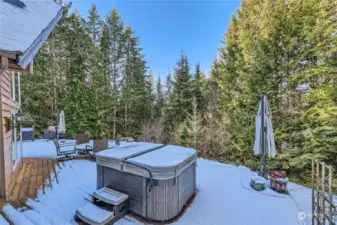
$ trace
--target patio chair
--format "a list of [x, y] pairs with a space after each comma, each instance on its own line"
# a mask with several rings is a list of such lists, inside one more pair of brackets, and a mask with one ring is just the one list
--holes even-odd
[[90, 138], [88, 134], [79, 134], [81, 135], [77, 135], [76, 138], [76, 145], [85, 144], [83, 143], [88, 143], [90, 142]]
[[59, 140], [53, 139], [53, 141], [56, 147], [57, 152], [57, 156], [64, 156], [68, 157], [69, 155], [77, 153], [75, 152], [77, 151], [73, 148], [72, 150], [66, 150], [62, 151], [60, 150], [64, 147], [75, 146], [71, 143], [60, 144], [58, 141]]
[[93, 143], [93, 153], [92, 160], [95, 160], [95, 153], [99, 152], [103, 150], [108, 149], [108, 140], [94, 140]]
[[81, 134], [76, 136], [76, 143], [75, 150], [76, 150], [78, 154], [87, 154], [94, 149], [90, 143], [90, 138], [88, 134]]

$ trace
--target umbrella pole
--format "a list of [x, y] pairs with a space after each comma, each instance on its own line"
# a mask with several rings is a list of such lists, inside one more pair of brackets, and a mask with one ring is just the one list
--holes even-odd
[[261, 134], [261, 148], [262, 152], [261, 163], [261, 173], [262, 177], [265, 177], [265, 126], [264, 122], [265, 104], [264, 100], [265, 98], [265, 92], [261, 92], [260, 94], [261, 98]]
[[58, 130], [59, 116], [59, 112], [58, 114], [59, 110], [57, 108], [56, 113], [56, 130], [55, 128], [56, 132], [56, 139], [58, 140], [59, 139], [58, 136]]

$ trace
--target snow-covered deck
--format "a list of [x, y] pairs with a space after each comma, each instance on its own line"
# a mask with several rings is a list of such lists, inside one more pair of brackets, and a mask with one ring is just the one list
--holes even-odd
[[[300, 220], [298, 216], [299, 212], [303, 212], [307, 214], [311, 214], [311, 189], [289, 182], [288, 187], [290, 195], [285, 195], [279, 194], [269, 189], [261, 192], [254, 191], [249, 187], [250, 178], [257, 174], [246, 167], [224, 164], [203, 159], [198, 159], [197, 176], [197, 184], [198, 192], [194, 200], [181, 217], [172, 224], [179, 225], [219, 225], [223, 224], [238, 225], [292, 225], [305, 224], [305, 221]], [[71, 224], [77, 224], [73, 219], [76, 209], [82, 206], [90, 200], [92, 194], [96, 189], [96, 163], [86, 160], [72, 160], [61, 163], [56, 169], [58, 181], [52, 180], [51, 188], [46, 187], [44, 191], [40, 190], [37, 195], [36, 201], [43, 205], [57, 216]], [[23, 157], [35, 155], [36, 158], [40, 152], [43, 157], [49, 156], [50, 157], [56, 156], [55, 147], [52, 142], [36, 140], [35, 142], [24, 142], [23, 153]], [[127, 216], [116, 223], [118, 225], [142, 225], [143, 223], [136, 220], [132, 217]], [[48, 215], [43, 215], [44, 219], [49, 220]], [[309, 223], [311, 219], [307, 217]]]

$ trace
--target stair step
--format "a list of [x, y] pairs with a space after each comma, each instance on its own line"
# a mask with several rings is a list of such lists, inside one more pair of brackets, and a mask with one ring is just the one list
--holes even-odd
[[41, 215], [41, 217], [48, 221], [50, 224], [55, 225], [70, 225], [69, 223], [65, 221], [58, 215], [53, 211], [48, 208], [49, 207], [42, 204], [31, 199], [28, 199], [25, 204], [36, 212]]
[[0, 224], [3, 225], [10, 225], [8, 221], [0, 214]]
[[112, 189], [105, 187], [102, 188], [98, 190], [93, 193], [93, 197], [98, 200], [105, 202], [109, 204], [115, 205], [119, 205], [120, 204], [128, 199], [128, 195], [122, 193]]
[[91, 225], [102, 225], [106, 224], [114, 219], [114, 213], [101, 208], [89, 202], [88, 203], [76, 210], [76, 216], [83, 221]]
[[3, 206], [2, 210], [7, 216], [11, 222], [15, 225], [35, 225], [27, 219], [21, 212], [16, 209], [11, 205], [9, 204], [5, 204], [7, 205]]
[[33, 210], [27, 210], [21, 213], [23, 214], [23, 215], [34, 224], [37, 225], [50, 225], [52, 224], [48, 222], [48, 221], [44, 219], [44, 217], [40, 215], [40, 214]]

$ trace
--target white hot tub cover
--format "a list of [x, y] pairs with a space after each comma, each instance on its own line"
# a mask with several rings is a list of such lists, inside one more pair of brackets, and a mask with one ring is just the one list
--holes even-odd
[[194, 149], [173, 145], [166, 145], [147, 143], [133, 143], [132, 145], [103, 151], [96, 154], [97, 161], [97, 165], [108, 167], [133, 174], [145, 177], [150, 177], [149, 172], [143, 168], [145, 167], [152, 172], [153, 179], [169, 179], [177, 176], [189, 166], [197, 160], [197, 154]]

